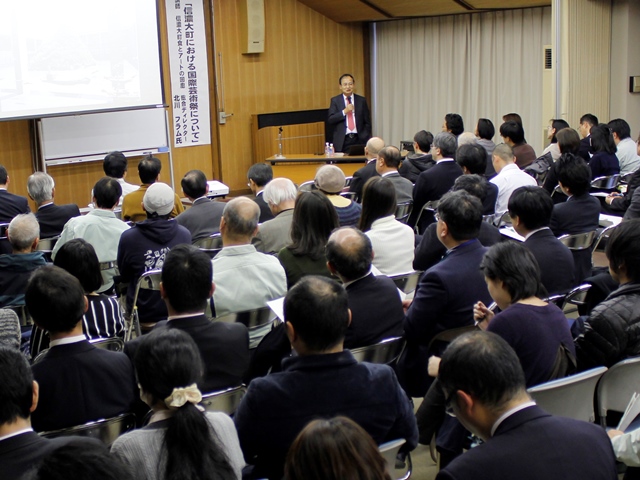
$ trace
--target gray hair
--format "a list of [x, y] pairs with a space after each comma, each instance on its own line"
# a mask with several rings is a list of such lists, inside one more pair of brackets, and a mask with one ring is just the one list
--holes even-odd
[[227, 203], [223, 211], [223, 217], [227, 226], [227, 231], [230, 237], [244, 237], [251, 236], [257, 227], [260, 215], [260, 210], [257, 203], [245, 197], [237, 197]]
[[477, 144], [477, 138], [474, 133], [470, 132], [463, 132], [463, 133], [459, 135], [457, 139], [458, 145], [458, 147], [468, 144]]
[[267, 204], [278, 205], [283, 202], [288, 201], [295, 201], [298, 192], [294, 183], [289, 178], [275, 178], [266, 185], [263, 194], [263, 198]]
[[23, 251], [29, 249], [36, 239], [39, 238], [40, 228], [37, 219], [33, 213], [27, 214], [20, 214], [13, 218], [8, 227], [8, 232], [9, 240], [14, 251]]
[[38, 204], [52, 200], [52, 191], [55, 185], [53, 178], [49, 175], [43, 172], [36, 172], [28, 177], [27, 186], [28, 192], [32, 199]]
[[440, 149], [442, 157], [453, 157], [456, 151], [457, 147], [457, 140], [456, 136], [448, 132], [439, 132], [434, 138], [432, 146]]

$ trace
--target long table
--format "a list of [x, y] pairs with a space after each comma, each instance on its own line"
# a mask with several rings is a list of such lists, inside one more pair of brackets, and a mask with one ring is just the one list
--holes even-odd
[[290, 179], [297, 184], [314, 179], [317, 169], [324, 164], [333, 164], [339, 167], [345, 174], [345, 176], [351, 176], [357, 170], [366, 164], [366, 156], [341, 156], [329, 157], [308, 153], [299, 153], [297, 154], [286, 154], [284, 158], [278, 158], [274, 155], [265, 159], [265, 163], [272, 165], [274, 177], [285, 177]]

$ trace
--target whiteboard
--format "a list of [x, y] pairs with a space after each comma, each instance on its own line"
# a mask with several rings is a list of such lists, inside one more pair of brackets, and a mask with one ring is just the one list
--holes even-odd
[[159, 107], [154, 109], [133, 110], [44, 118], [40, 119], [40, 131], [44, 160], [49, 165], [87, 161], [102, 160], [107, 153], [115, 150], [120, 151], [127, 156], [169, 151], [169, 138], [164, 108]]

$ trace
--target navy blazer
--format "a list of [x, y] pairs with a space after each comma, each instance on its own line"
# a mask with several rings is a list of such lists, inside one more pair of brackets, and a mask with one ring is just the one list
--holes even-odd
[[[253, 200], [259, 205], [260, 211], [259, 223], [263, 223], [274, 218], [274, 216], [266, 202], [263, 197], [263, 193], [258, 193]], [[218, 224], [218, 230], [219, 228], [219, 222]]]
[[28, 203], [27, 198], [10, 193], [6, 190], [0, 188], [0, 223], [9, 223], [13, 218], [19, 214], [30, 213], [30, 209]]
[[[208, 393], [242, 384], [242, 379], [249, 366], [249, 338], [247, 329], [244, 325], [237, 323], [213, 322], [203, 314], [196, 316], [158, 322], [154, 329], [167, 329], [174, 328], [184, 331], [192, 337], [199, 349], [205, 368], [205, 372], [198, 388], [204, 393]], [[132, 361], [143, 336], [125, 344], [125, 352]]]
[[590, 158], [591, 147], [590, 136], [587, 136], [580, 140], [578, 155], [584, 159], [587, 163], [589, 163], [591, 156]]
[[575, 284], [574, 279], [574, 258], [570, 250], [555, 237], [550, 229], [545, 229], [534, 233], [523, 243], [533, 254], [538, 264], [540, 270], [542, 283], [547, 291], [550, 295], [554, 294], [565, 293]]
[[483, 215], [489, 215], [495, 213], [495, 204], [497, 199], [498, 193], [498, 186], [491, 182], [487, 182], [487, 194], [483, 202]]
[[354, 172], [350, 186], [349, 191], [355, 193], [355, 201], [360, 202], [362, 198], [362, 191], [365, 183], [371, 178], [375, 176], [379, 176], [376, 170], [376, 161], [372, 160], [363, 167]]
[[598, 425], [562, 417], [552, 416], [537, 406], [531, 406], [517, 412], [506, 418], [498, 427], [493, 437], [483, 444], [469, 450], [457, 458], [438, 473], [435, 480], [504, 480], [508, 479], [529, 480], [562, 480], [570, 478], [584, 480], [617, 480], [616, 464], [611, 442], [602, 428]]
[[[439, 161], [436, 165], [420, 174], [415, 184], [413, 192], [413, 210], [408, 222], [409, 226], [414, 226], [423, 207], [429, 201], [439, 200], [442, 196], [450, 190], [457, 178], [463, 174], [462, 170], [456, 162], [452, 160], [450, 161]], [[421, 219], [421, 224], [425, 226], [432, 222]]]
[[69, 427], [133, 411], [138, 395], [138, 390], [132, 365], [128, 357], [120, 352], [113, 352], [98, 348], [85, 341], [51, 347], [42, 360], [32, 366], [34, 378], [40, 385], [40, 398], [37, 409], [32, 413], [31, 421], [35, 431], [46, 431]]
[[478, 300], [488, 305], [492, 302], [482, 273], [479, 268], [482, 259], [487, 250], [476, 238], [456, 247], [438, 263], [425, 272], [420, 279], [412, 302], [405, 316], [404, 328], [407, 345], [397, 370], [404, 388], [413, 397], [424, 396], [430, 382], [427, 372], [428, 357], [430, 353], [441, 353], [440, 351], [428, 352], [427, 347], [432, 338], [441, 331], [464, 326], [473, 325], [473, 306]]
[[[335, 151], [339, 152], [343, 151], [344, 140], [346, 135], [347, 121], [346, 115], [342, 112], [346, 107], [346, 103], [343, 94], [341, 94], [331, 98], [327, 122], [332, 133], [331, 134]], [[371, 137], [371, 120], [369, 108], [366, 99], [360, 95], [352, 94], [354, 100], [355, 116], [355, 120], [358, 138], [358, 144], [365, 145]]]
[[404, 314], [397, 288], [392, 280], [385, 276], [374, 276], [371, 272], [369, 275], [346, 286], [349, 308], [353, 317], [345, 337], [344, 346], [350, 349], [375, 344], [386, 338], [398, 336], [402, 336]]
[[78, 206], [74, 204], [58, 205], [51, 204], [40, 207], [35, 214], [36, 217], [40, 226], [40, 238], [43, 239], [55, 237], [60, 235], [65, 225], [70, 218], [80, 216], [80, 212]]

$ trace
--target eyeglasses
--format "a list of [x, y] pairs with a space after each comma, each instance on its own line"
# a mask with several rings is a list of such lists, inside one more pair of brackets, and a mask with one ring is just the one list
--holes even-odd
[[438, 222], [442, 219], [441, 218], [437, 211], [435, 212], [434, 213], [434, 217], [436, 221], [437, 222]]
[[454, 413], [452, 404], [454, 399], [456, 396], [456, 391], [455, 391], [445, 398], [445, 410], [446, 414], [452, 417], [456, 417], [455, 413]]

